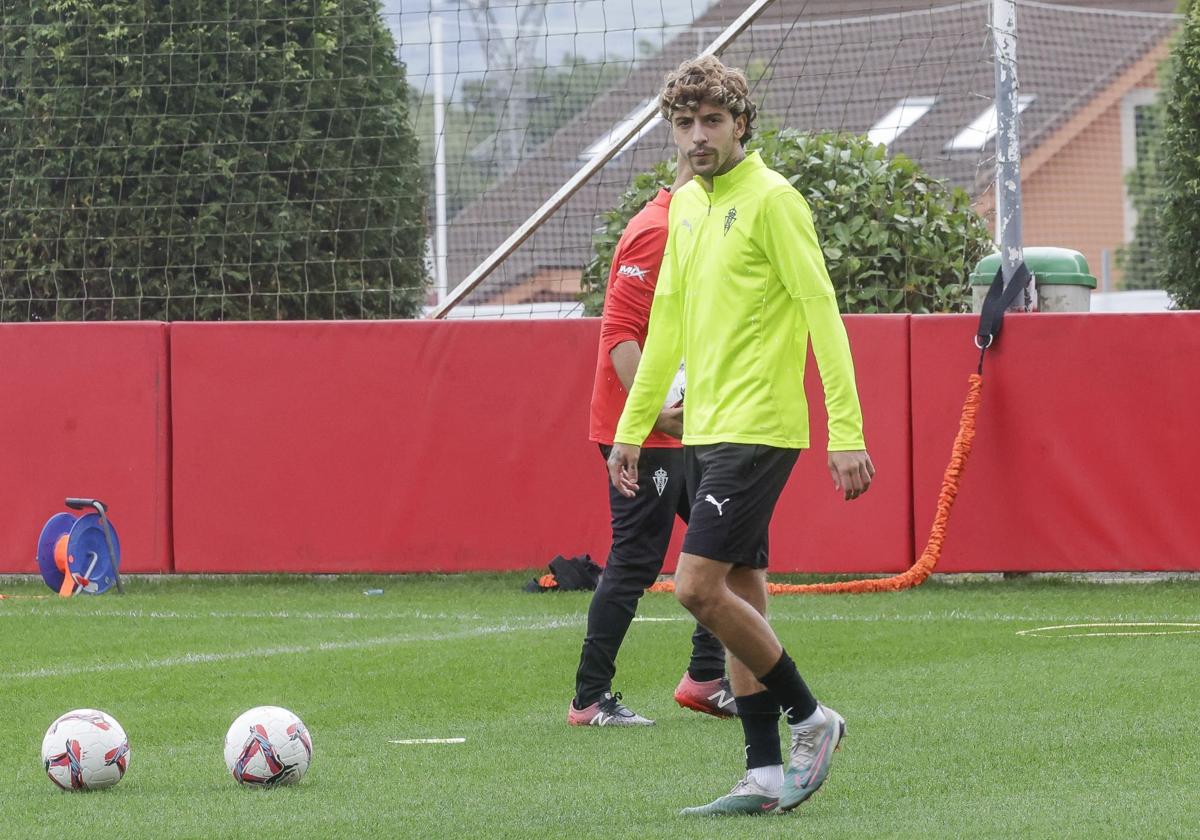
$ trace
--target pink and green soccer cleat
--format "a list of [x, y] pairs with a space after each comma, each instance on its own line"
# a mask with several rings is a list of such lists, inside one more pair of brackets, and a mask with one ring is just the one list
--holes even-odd
[[749, 772], [734, 786], [730, 793], [720, 797], [707, 805], [682, 809], [680, 814], [686, 816], [726, 816], [771, 814], [779, 808], [780, 796], [755, 784]]
[[824, 722], [808, 726], [792, 727], [792, 740], [789, 763], [785, 770], [784, 779], [779, 805], [780, 811], [790, 811], [811, 797], [823, 784], [828, 774], [833, 752], [839, 748], [846, 731], [845, 721], [840, 714], [824, 706], [818, 706], [824, 714]]

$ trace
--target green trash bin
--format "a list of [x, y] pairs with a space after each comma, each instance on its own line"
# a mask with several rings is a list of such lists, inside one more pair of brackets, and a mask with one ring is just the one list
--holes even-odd
[[[1097, 287], [1097, 279], [1091, 275], [1085, 258], [1080, 252], [1060, 247], [1029, 247], [1024, 249], [1025, 263], [1035, 278], [1039, 312], [1089, 312], [1091, 292]], [[1001, 254], [995, 253], [982, 259], [970, 276], [972, 292], [973, 311], [979, 312], [988, 290], [1001, 264]]]

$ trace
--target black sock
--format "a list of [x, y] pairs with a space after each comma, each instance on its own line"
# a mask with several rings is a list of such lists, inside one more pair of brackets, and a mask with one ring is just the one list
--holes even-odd
[[696, 682], [706, 682], [719, 679], [724, 676], [724, 669], [706, 669], [696, 668], [689, 666], [687, 670], [689, 676]]
[[756, 677], [770, 692], [779, 704], [787, 716], [789, 724], [796, 724], [811, 716], [817, 710], [818, 704], [799, 673], [793, 661], [784, 649], [778, 662], [766, 674]]
[[739, 716], [744, 732], [746, 747], [746, 770], [782, 764], [781, 743], [779, 734], [778, 723], [781, 711], [779, 704], [767, 690], [751, 695], [736, 697]]

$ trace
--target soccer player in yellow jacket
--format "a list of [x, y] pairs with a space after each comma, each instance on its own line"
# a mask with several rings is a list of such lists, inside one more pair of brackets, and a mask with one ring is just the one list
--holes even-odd
[[[686, 155], [697, 178], [679, 190], [670, 208], [667, 247], [653, 303], [644, 353], [618, 427], [608, 463], [612, 484], [627, 496], [636, 492], [639, 446], [652, 427], [681, 359], [687, 363], [688, 387], [683, 439], [693, 511], [675, 576], [676, 596], [698, 621], [717, 636], [730, 654], [729, 670], [746, 742], [747, 772], [729, 794], [683, 813], [710, 814], [766, 813], [795, 808], [821, 787], [845, 729], [844, 718], [815, 699], [766, 619], [765, 543], [771, 514], [800, 452], [810, 446], [803, 372], [810, 340], [824, 386], [829, 422], [828, 466], [836, 488], [850, 501], [868, 490], [875, 472], [865, 446], [850, 347], [806, 202], [785, 178], [743, 148], [752, 135], [756, 113], [744, 74], [710, 56], [684, 63], [666, 79], [660, 98], [661, 113], [670, 123], [679, 153]], [[785, 767], [777, 726], [781, 709], [787, 718], [792, 740]]]

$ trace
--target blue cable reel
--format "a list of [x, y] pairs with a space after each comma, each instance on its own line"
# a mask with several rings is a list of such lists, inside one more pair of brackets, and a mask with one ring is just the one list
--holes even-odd
[[103, 593], [115, 586], [120, 594], [124, 592], [119, 574], [120, 546], [116, 531], [107, 515], [107, 506], [98, 499], [69, 498], [64, 501], [71, 509], [93, 508], [95, 512], [77, 517], [68, 513], [57, 513], [46, 522], [38, 541], [37, 560], [39, 570], [48, 587], [65, 597], [81, 592], [94, 595]]

